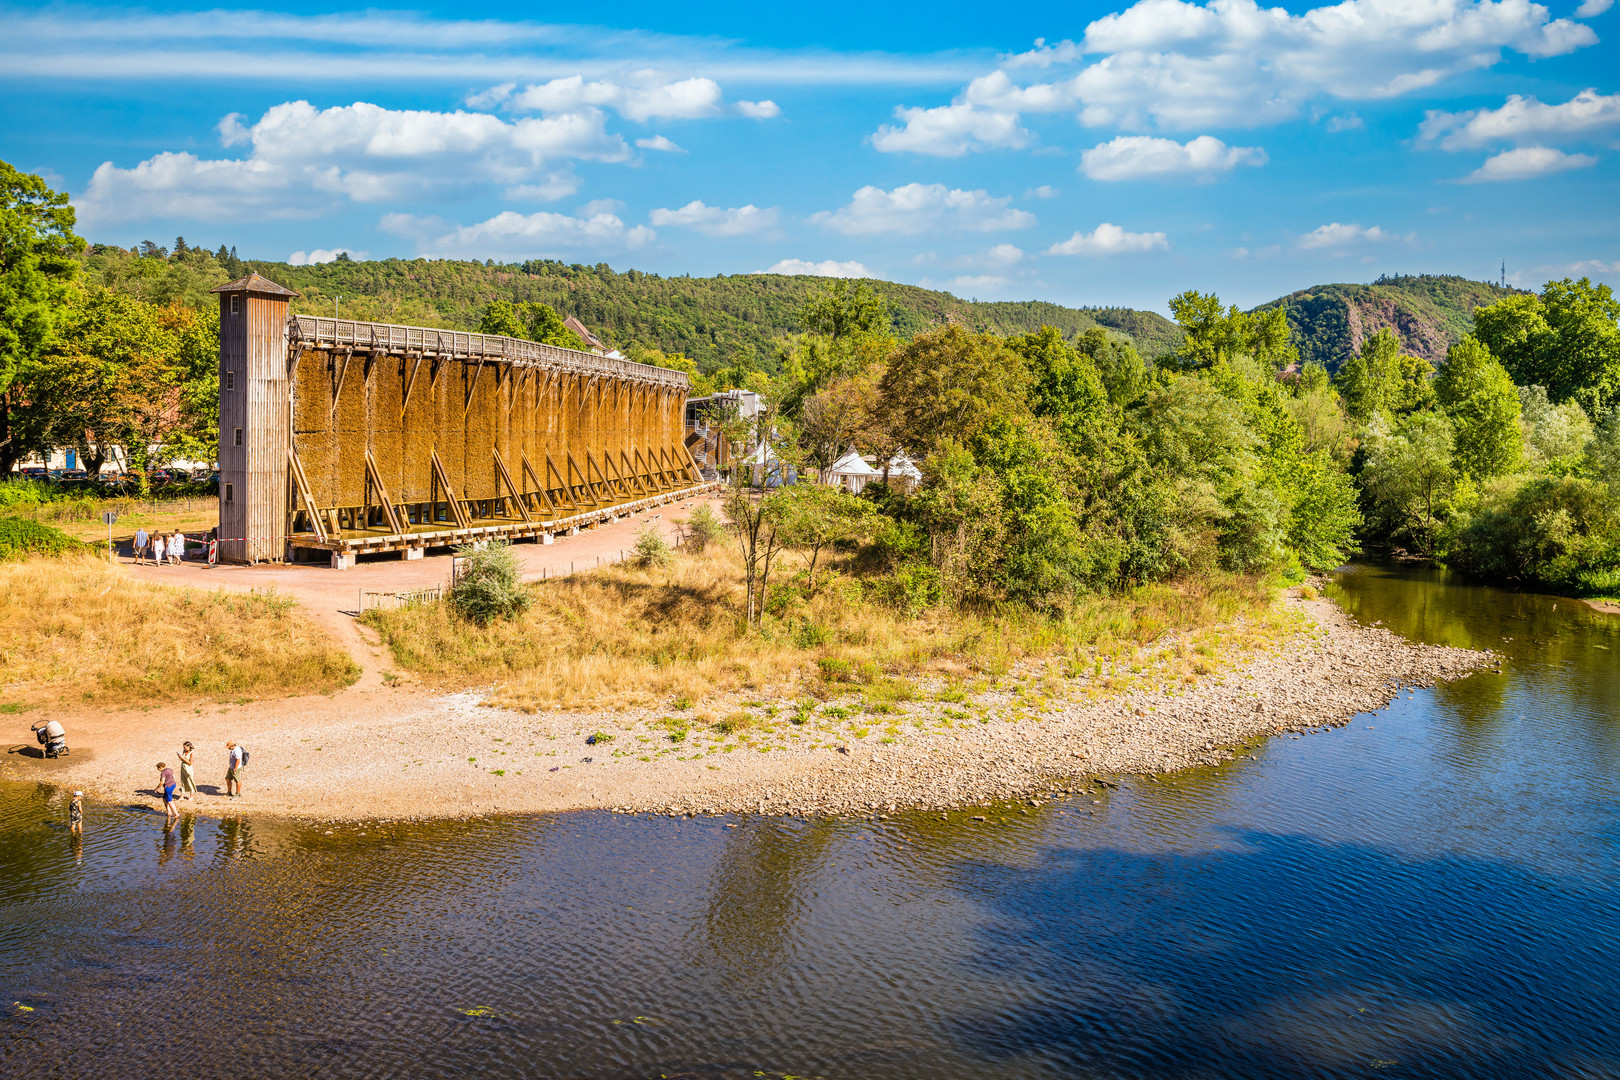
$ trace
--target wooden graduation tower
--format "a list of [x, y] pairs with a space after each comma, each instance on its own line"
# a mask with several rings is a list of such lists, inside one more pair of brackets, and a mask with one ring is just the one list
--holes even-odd
[[684, 408], [690, 381], [684, 373], [611, 357], [498, 336], [298, 315], [287, 312], [294, 292], [254, 274], [213, 290], [220, 294], [220, 553], [229, 562], [257, 562], [326, 554], [340, 568], [363, 552], [393, 551], [413, 559], [429, 548], [496, 537], [540, 539], [708, 490], [685, 445]]

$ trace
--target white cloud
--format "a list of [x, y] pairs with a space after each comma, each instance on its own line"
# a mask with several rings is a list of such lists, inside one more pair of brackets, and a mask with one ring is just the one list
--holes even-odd
[[1301, 249], [1312, 250], [1332, 248], [1341, 248], [1368, 243], [1377, 243], [1400, 239], [1415, 240], [1415, 234], [1400, 237], [1384, 230], [1378, 226], [1364, 227], [1354, 223], [1344, 224], [1334, 222], [1320, 227], [1298, 237], [1298, 245]]
[[[1217, 126], [1251, 127], [1290, 119], [1311, 99], [1376, 100], [1400, 96], [1498, 62], [1506, 49], [1534, 58], [1561, 55], [1598, 42], [1590, 27], [1564, 19], [1552, 19], [1546, 7], [1526, 0], [1345, 0], [1294, 15], [1280, 7], [1263, 8], [1253, 0], [1144, 0], [1090, 23], [1081, 42], [1039, 43], [1034, 51], [1008, 58], [1000, 68], [971, 80], [949, 105], [927, 108], [901, 106], [895, 113], [902, 126], [883, 125], [871, 139], [877, 148], [956, 156], [975, 150], [1029, 145], [1035, 137], [1022, 126], [1023, 115], [1074, 111], [1084, 125], [1183, 130]], [[1009, 72], [1057, 69], [1051, 81], [1018, 83]]]
[[687, 152], [662, 134], [652, 137], [635, 139], [635, 144], [638, 148], [666, 152], [683, 153]]
[[969, 152], [994, 148], [1022, 148], [1031, 141], [1031, 134], [1021, 127], [1016, 114], [988, 111], [965, 102], [931, 109], [896, 107], [895, 116], [902, 122], [902, 126], [882, 125], [869, 139], [879, 152], [912, 152], [942, 157], [959, 157]]
[[1612, 6], [1613, 0], [1584, 0], [1574, 14], [1579, 18], [1591, 18], [1604, 13]]
[[869, 185], [857, 190], [849, 204], [835, 211], [823, 211], [812, 215], [809, 220], [826, 228], [849, 235], [901, 234], [910, 235], [948, 230], [985, 231], [1026, 228], [1035, 224], [1035, 217], [1028, 212], [1010, 207], [1011, 197], [992, 197], [984, 190], [947, 189], [944, 185], [911, 183], [888, 191]]
[[1048, 199], [1056, 197], [1059, 193], [1057, 189], [1050, 185], [1040, 185], [1026, 191], [1024, 195], [1026, 199], [1031, 198]]
[[581, 183], [571, 164], [563, 169], [548, 174], [542, 182], [516, 185], [505, 189], [505, 197], [512, 200], [550, 202], [573, 195], [579, 191]]
[[1210, 180], [1215, 174], [1228, 172], [1240, 165], [1259, 166], [1268, 160], [1264, 150], [1256, 147], [1229, 147], [1219, 139], [1204, 134], [1183, 144], [1171, 139], [1145, 136], [1121, 136], [1082, 152], [1080, 170], [1090, 178], [1103, 181], [1118, 181], [1192, 176]]
[[1542, 143], [1560, 138], [1576, 138], [1597, 135], [1620, 126], [1620, 94], [1603, 95], [1588, 87], [1563, 104], [1546, 105], [1533, 98], [1512, 94], [1501, 108], [1454, 113], [1430, 111], [1420, 126], [1420, 142], [1437, 142], [1445, 150], [1475, 149], [1515, 142]]
[[481, 258], [526, 258], [580, 251], [601, 255], [644, 248], [656, 239], [656, 232], [645, 226], [627, 227], [617, 215], [605, 211], [581, 218], [543, 211], [526, 215], [506, 211], [477, 224], [457, 227], [447, 234], [422, 242], [423, 254], [450, 257]]
[[744, 100], [740, 100], [735, 103], [734, 108], [739, 115], [754, 119], [771, 119], [779, 116], [781, 111], [774, 101], [766, 100], [755, 102]]
[[1547, 176], [1574, 169], [1590, 167], [1596, 164], [1597, 158], [1584, 154], [1571, 154], [1549, 147], [1522, 147], [1500, 153], [1489, 158], [1462, 182], [1472, 183], [1523, 180]]
[[1361, 130], [1365, 128], [1365, 124], [1362, 118], [1354, 112], [1346, 114], [1330, 116], [1325, 126], [1328, 133], [1340, 133], [1353, 130]]
[[777, 225], [778, 211], [774, 208], [762, 209], [751, 204], [729, 209], [708, 206], [697, 199], [678, 209], [653, 209], [649, 219], [652, 224], [660, 227], [671, 226], [691, 228], [710, 236], [735, 236], [755, 234], [772, 229]]
[[389, 82], [437, 86], [501, 83], [509, 95], [516, 85], [578, 74], [588, 79], [623, 80], [625, 72], [702, 70], [708, 78], [780, 85], [949, 86], [971, 78], [977, 64], [963, 51], [929, 54], [839, 53], [813, 47], [797, 50], [745, 47], [733, 40], [632, 30], [604, 33], [599, 25], [493, 19], [441, 19], [396, 11], [303, 15], [239, 8], [157, 14], [126, 7], [116, 10], [57, 5], [15, 6], [5, 14], [5, 35], [0, 36], [0, 70], [13, 77], [118, 80], [218, 79], [232, 83], [372, 85]]
[[587, 81], [583, 75], [573, 75], [526, 87], [503, 99], [504, 107], [517, 111], [536, 111], [549, 114], [570, 113], [596, 108], [611, 108], [632, 121], [644, 122], [651, 119], [692, 119], [714, 116], [720, 112], [723, 94], [718, 83], [704, 76], [674, 80], [649, 70], [640, 72], [624, 81], [609, 79]]
[[352, 259], [357, 261], [367, 259], [367, 253], [344, 248], [334, 249], [317, 249], [307, 252], [301, 250], [292, 253], [288, 258], [288, 263], [294, 266], [317, 265], [335, 261], [339, 255], [347, 255]]
[[841, 261], [829, 260], [815, 262], [798, 259], [785, 259], [758, 273], [790, 275], [804, 275], [826, 277], [883, 279], [883, 275], [870, 270], [858, 261]]
[[1107, 256], [1168, 250], [1169, 243], [1165, 232], [1133, 233], [1113, 224], [1101, 223], [1090, 234], [1076, 231], [1068, 240], [1055, 244], [1045, 252], [1049, 255]]
[[78, 205], [82, 219], [96, 224], [150, 217], [174, 217], [208, 221], [230, 220], [249, 210], [267, 217], [306, 217], [325, 213], [344, 200], [366, 202], [447, 196], [484, 182], [520, 185], [557, 159], [624, 161], [632, 155], [623, 139], [606, 131], [600, 111], [508, 122], [487, 113], [393, 110], [363, 102], [320, 110], [303, 100], [274, 106], [249, 128], [233, 113], [218, 126], [223, 144], [252, 146], [244, 158], [209, 160], [187, 152], [159, 154], [126, 170], [107, 161], [96, 170]]

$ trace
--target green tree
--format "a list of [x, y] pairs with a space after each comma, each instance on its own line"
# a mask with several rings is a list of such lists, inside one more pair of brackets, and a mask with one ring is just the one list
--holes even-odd
[[1520, 397], [1507, 371], [1477, 339], [1469, 336], [1451, 347], [1434, 383], [1437, 397], [1453, 424], [1456, 467], [1477, 481], [1510, 472], [1520, 465], [1523, 455], [1523, 434], [1520, 425]]
[[1433, 553], [1457, 476], [1453, 460], [1454, 435], [1450, 421], [1443, 413], [1419, 412], [1401, 418], [1392, 433], [1383, 428], [1381, 418], [1368, 433], [1368, 455], [1360, 478], [1385, 535], [1411, 544], [1424, 554]]
[[785, 544], [808, 552], [808, 587], [814, 591], [816, 570], [820, 553], [827, 547], [857, 538], [871, 529], [876, 513], [872, 503], [845, 493], [838, 488], [826, 484], [803, 482], [786, 488], [773, 498], [778, 499], [779, 527]]
[[1544, 386], [1554, 404], [1575, 398], [1590, 415], [1620, 402], [1620, 305], [1608, 285], [1568, 279], [1547, 283], [1541, 295], [1515, 296], [1475, 310], [1476, 335], [1501, 362], [1517, 384]]
[[488, 304], [483, 314], [478, 327], [478, 333], [523, 339], [527, 338], [527, 328], [519, 314], [516, 305], [507, 300], [495, 300]]
[[807, 331], [821, 335], [835, 342], [860, 333], [876, 334], [888, 331], [890, 323], [886, 302], [873, 289], [867, 281], [836, 279], [829, 281], [809, 297], [800, 309], [799, 322]]
[[1531, 466], [1538, 468], [1554, 465], [1571, 468], [1578, 463], [1595, 435], [1594, 425], [1577, 401], [1570, 400], [1558, 405], [1552, 404], [1544, 387], [1533, 386], [1518, 387], [1521, 425], [1524, 431], [1525, 454]]
[[1170, 299], [1171, 313], [1186, 335], [1176, 354], [1178, 365], [1184, 369], [1201, 369], [1245, 355], [1274, 370], [1279, 370], [1298, 360], [1298, 350], [1290, 343], [1290, 329], [1285, 308], [1277, 308], [1262, 312], [1247, 313], [1234, 306], [1224, 310], [1218, 296], [1190, 290]]
[[25, 385], [52, 342], [64, 307], [69, 300], [68, 285], [78, 270], [76, 258], [85, 244], [74, 232], [76, 216], [66, 194], [52, 191], [40, 176], [23, 173], [0, 160], [0, 476], [8, 475], [19, 459], [45, 446], [32, 440], [26, 426], [19, 427], [17, 414], [30, 396]]
[[1148, 368], [1135, 346], [1129, 341], [1100, 327], [1093, 327], [1077, 335], [1073, 343], [1075, 350], [1091, 359], [1104, 386], [1109, 399], [1115, 406], [1123, 408], [1139, 400], [1147, 390], [1151, 380]]
[[881, 379], [879, 389], [886, 425], [909, 451], [926, 455], [948, 438], [966, 446], [994, 422], [1028, 413], [1027, 396], [1031, 381], [1024, 358], [991, 335], [973, 334], [953, 323], [918, 336], [895, 353]]
[[1036, 333], [1010, 338], [1006, 343], [1008, 348], [1024, 358], [1031, 376], [1030, 405], [1036, 415], [1047, 418], [1059, 432], [1072, 439], [1079, 431], [1088, 430], [1098, 422], [1110, 401], [1094, 359], [1067, 344], [1058, 330], [1046, 325]]
[[28, 385], [28, 411], [44, 445], [77, 447], [87, 472], [96, 475], [119, 445], [128, 449], [132, 465], [143, 472], [174, 451], [170, 434], [181, 427], [181, 342], [162, 317], [160, 308], [94, 285], [73, 289], [70, 304], [61, 315], [59, 336], [46, 357], [36, 367]]

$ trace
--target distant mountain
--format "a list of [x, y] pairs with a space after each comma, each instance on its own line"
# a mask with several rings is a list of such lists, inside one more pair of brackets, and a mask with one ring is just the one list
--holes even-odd
[[1363, 341], [1387, 326], [1399, 334], [1406, 352], [1438, 363], [1450, 345], [1473, 330], [1472, 310], [1521, 291], [1450, 275], [1383, 276], [1371, 284], [1325, 284], [1305, 289], [1260, 306], [1255, 310], [1286, 309], [1303, 362], [1318, 361], [1331, 371], [1360, 348]]
[[[372, 261], [335, 261], [309, 267], [252, 261], [255, 271], [304, 294], [294, 308], [306, 313], [330, 314], [336, 297], [343, 314], [359, 318], [473, 329], [490, 300], [542, 301], [566, 316], [573, 314], [612, 345], [639, 343], [689, 355], [706, 371], [748, 355], [767, 371], [774, 366], [773, 344], [781, 335], [798, 331], [797, 312], [822, 281], [813, 277], [764, 274], [665, 277], [634, 270], [618, 273], [605, 264], [589, 266], [546, 260], [504, 265], [472, 261], [387, 259]], [[869, 284], [888, 301], [896, 332], [905, 338], [952, 316], [968, 328], [1004, 334], [1030, 332], [1048, 323], [1069, 336], [1099, 325], [1130, 337], [1149, 359], [1173, 350], [1182, 334], [1175, 324], [1157, 313], [1117, 308], [1071, 308], [1045, 302], [968, 302], [948, 293], [876, 280]]]

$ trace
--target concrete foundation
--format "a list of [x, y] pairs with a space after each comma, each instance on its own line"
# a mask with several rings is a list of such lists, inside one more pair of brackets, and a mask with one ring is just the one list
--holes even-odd
[[542, 533], [539, 537], [539, 542], [543, 545], [550, 545], [554, 544], [554, 534], [550, 533]]
[[351, 558], [348, 554], [341, 552], [332, 552], [330, 559], [330, 564], [332, 569], [337, 570], [347, 570], [351, 564]]
[[425, 555], [425, 548], [419, 547], [404, 548], [401, 553], [401, 559], [404, 561], [413, 561], [423, 559]]

